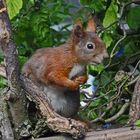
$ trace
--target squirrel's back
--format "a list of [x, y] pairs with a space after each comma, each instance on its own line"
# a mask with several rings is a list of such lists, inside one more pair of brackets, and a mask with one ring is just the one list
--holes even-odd
[[72, 51], [70, 46], [66, 43], [65, 44], [58, 46], [60, 47], [50, 48], [42, 48], [37, 50], [32, 56], [24, 65], [22, 70], [25, 75], [34, 81], [35, 80], [36, 82], [36, 80], [40, 81], [42, 79], [40, 79], [42, 74], [46, 73], [46, 75], [53, 71], [61, 70], [62, 69], [68, 75], [74, 64], [75, 63], [77, 63], [77, 61], [76, 57], [73, 57]]

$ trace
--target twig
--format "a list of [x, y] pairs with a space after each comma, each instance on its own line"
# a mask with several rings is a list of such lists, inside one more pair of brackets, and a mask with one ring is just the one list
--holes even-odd
[[121, 108], [119, 111], [120, 112], [118, 112], [113, 116], [112, 117], [105, 120], [106, 124], [107, 123], [111, 122], [115, 120], [123, 114], [130, 104], [129, 102], [126, 102]]
[[109, 67], [111, 63], [112, 58], [116, 55], [117, 52], [115, 52], [116, 49], [119, 44], [125, 39], [127, 35], [125, 30], [123, 30], [123, 37], [118, 40], [112, 50], [110, 56], [108, 64], [104, 67], [106, 68]]
[[136, 65], [133, 71], [130, 76], [132, 76], [135, 72], [137, 68], [140, 63], [140, 60], [139, 60]]
[[[91, 123], [95, 123], [100, 121], [103, 122], [104, 122], [103, 116], [104, 117], [106, 115], [107, 111], [104, 112], [97, 118], [91, 121]], [[112, 107], [112, 105], [108, 106], [106, 110], [110, 110]]]
[[[123, 37], [118, 40], [112, 50], [110, 56], [109, 61], [107, 65], [104, 67], [106, 68], [111, 64], [111, 60], [116, 54], [115, 49], [116, 51], [117, 46], [125, 39], [127, 35], [124, 27], [123, 28]], [[123, 4], [120, 10], [120, 17], [118, 21], [119, 22], [121, 22], [121, 18], [122, 18], [125, 7], [125, 5]]]
[[[121, 89], [126, 83], [131, 76], [135, 73], [135, 71], [140, 63], [140, 60], [139, 60], [136, 65], [132, 73], [125, 79], [124, 78], [124, 82], [123, 80], [119, 87], [117, 87], [113, 90], [109, 90], [111, 91], [107, 92], [107, 94], [105, 94], [105, 96], [111, 92], [112, 91], [116, 92], [114, 91], [116, 91], [117, 95], [116, 93], [115, 96], [112, 97], [109, 102], [115, 99], [120, 95]], [[105, 103], [101, 105], [100, 108], [106, 105], [107, 104], [109, 103]], [[96, 98], [97, 99], [104, 97], [104, 95], [101, 96]], [[133, 83], [129, 82], [127, 86], [128, 86]], [[133, 82], [137, 80], [139, 76], [138, 76]], [[98, 108], [93, 109], [95, 110]]]
[[[91, 121], [91, 123], [94, 123], [100, 121], [107, 123], [111, 122], [115, 120], [121, 116], [126, 110], [130, 104], [129, 102], [126, 102], [121, 108], [119, 111], [120, 112], [118, 112], [113, 116], [105, 120], [103, 118], [106, 113], [105, 111], [100, 117], [99, 117]], [[110, 109], [110, 108], [109, 107], [109, 109]]]
[[[123, 86], [128, 80], [135, 72], [137, 68], [140, 63], [140, 60], [139, 60], [136, 65], [133, 71], [121, 84], [118, 88], [118, 90], [117, 94], [115, 98], [114, 97], [110, 100], [113, 100], [120, 94], [121, 90], [121, 89]], [[129, 82], [129, 84], [130, 84], [130, 83]]]
[[99, 31], [98, 30], [98, 34], [100, 34], [108, 29], [113, 26], [113, 25], [118, 23], [118, 20], [115, 21], [108, 26]]
[[127, 86], [129, 86], [133, 84], [139, 79], [140, 75], [139, 75], [136, 77], [131, 81], [127, 83]]

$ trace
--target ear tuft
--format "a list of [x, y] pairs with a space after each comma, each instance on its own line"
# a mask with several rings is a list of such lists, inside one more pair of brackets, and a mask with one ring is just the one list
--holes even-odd
[[82, 27], [79, 25], [75, 25], [73, 31], [73, 32], [76, 37], [81, 38], [84, 36], [84, 32]]
[[82, 23], [80, 18], [78, 18], [75, 23], [73, 30], [73, 35], [75, 39], [76, 37], [76, 41], [78, 39], [81, 39], [84, 35], [85, 34]]
[[93, 19], [94, 18], [90, 18], [88, 21], [86, 31], [92, 32], [96, 32], [96, 25]]
[[79, 27], [83, 28], [82, 22], [80, 18], [76, 19], [74, 26], [81, 26]]

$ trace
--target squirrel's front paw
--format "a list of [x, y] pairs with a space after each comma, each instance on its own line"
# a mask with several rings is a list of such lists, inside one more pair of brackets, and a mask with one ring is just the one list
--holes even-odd
[[79, 83], [78, 83], [74, 81], [70, 88], [72, 90], [78, 90], [79, 88]]
[[74, 81], [80, 85], [80, 84], [84, 84], [87, 80], [87, 76], [79, 76], [75, 78]]
[[[78, 90], [79, 89], [79, 85], [85, 83], [87, 80], [87, 76], [78, 76], [72, 80], [67, 80], [67, 82], [65, 82], [66, 87], [70, 88], [68, 89], [74, 90]], [[69, 86], [67, 86], [67, 85], [68, 85]]]

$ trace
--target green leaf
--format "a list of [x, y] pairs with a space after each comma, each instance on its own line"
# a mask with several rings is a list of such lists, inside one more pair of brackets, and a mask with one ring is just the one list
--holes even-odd
[[94, 100], [94, 102], [90, 102], [92, 103], [88, 106], [91, 108], [93, 108], [99, 106], [101, 103], [101, 99], [96, 99], [98, 100]]
[[91, 0], [80, 0], [80, 3], [84, 5], [89, 5], [91, 2]]
[[2, 77], [0, 77], [0, 89], [4, 88], [4, 86], [5, 88], [7, 84], [7, 80]]
[[109, 98], [109, 97], [104, 95], [106, 94], [101, 91], [100, 92], [99, 91], [100, 97], [104, 97], [104, 100], [105, 98], [108, 102]]
[[97, 113], [93, 111], [90, 111], [90, 115], [89, 113], [91, 119], [93, 120], [94, 119], [98, 117]]
[[100, 80], [100, 85], [102, 85], [102, 86], [107, 84], [108, 83], [112, 80], [112, 72], [111, 71], [109, 72], [104, 71], [101, 73]]
[[115, 3], [114, 5], [114, 1], [112, 1], [110, 5], [105, 14], [105, 16], [103, 22], [103, 26], [106, 27], [107, 27], [111, 24], [117, 20], [117, 15], [118, 7]]
[[97, 65], [89, 65], [88, 68], [89, 72], [96, 71], [100, 74], [104, 69], [104, 65], [103, 64], [99, 64]]
[[136, 47], [133, 41], [130, 41], [129, 43], [128, 41], [124, 48], [124, 54], [128, 56], [134, 54], [132, 53], [136, 53], [138, 48]]
[[17, 15], [22, 7], [23, 3], [23, 1], [21, 0], [6, 0], [6, 1], [8, 12], [10, 19], [11, 19]]
[[87, 8], [89, 8], [91, 10], [92, 9], [96, 11], [97, 12], [98, 12], [105, 9], [105, 7], [106, 7], [104, 3], [105, 3], [104, 0], [99, 0], [101, 1], [97, 0], [80, 0], [80, 3]]
[[130, 27], [130, 28], [134, 29], [138, 30], [136, 29], [140, 28], [140, 13], [139, 15], [140, 11], [140, 6], [132, 8], [131, 8], [127, 16], [127, 20], [128, 24]]
[[28, 0], [33, 4], [34, 4], [34, 0]]
[[27, 61], [27, 57], [23, 56], [19, 56], [19, 62], [21, 63], [19, 63], [21, 67], [22, 67], [25, 62]]
[[137, 120], [135, 123], [136, 126], [140, 127], [140, 120]]
[[110, 46], [113, 40], [111, 36], [107, 33], [105, 32], [103, 36], [103, 39], [105, 43], [107, 48]]

